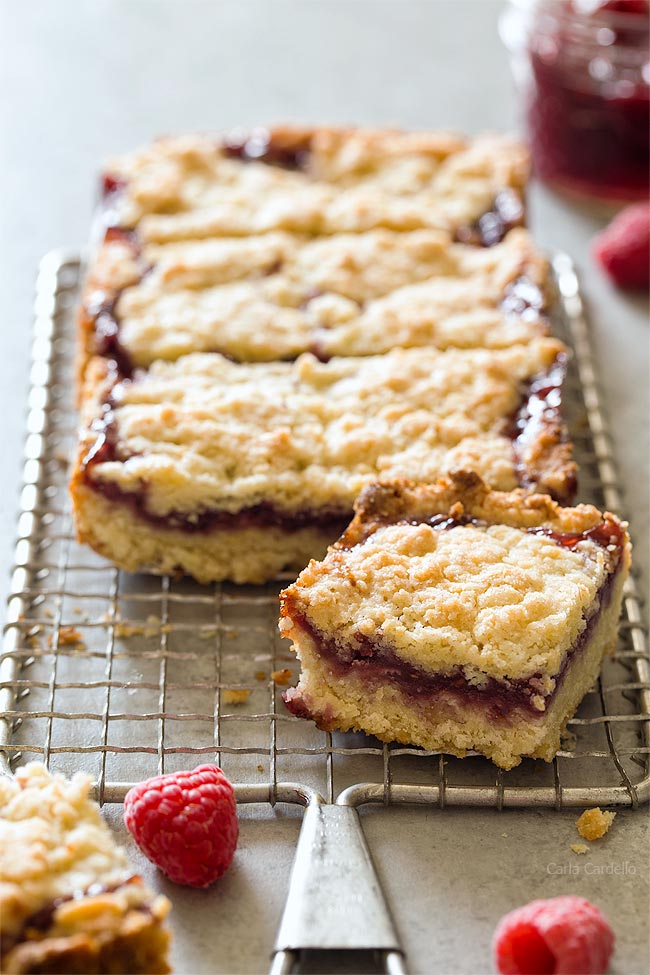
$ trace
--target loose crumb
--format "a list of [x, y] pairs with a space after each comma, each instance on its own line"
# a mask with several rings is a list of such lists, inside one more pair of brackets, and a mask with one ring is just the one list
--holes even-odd
[[271, 678], [277, 686], [278, 685], [283, 686], [288, 684], [292, 677], [291, 671], [288, 667], [283, 669], [271, 672]]
[[615, 818], [616, 812], [605, 811], [601, 810], [599, 806], [584, 811], [576, 822], [576, 826], [579, 833], [582, 837], [590, 841], [602, 838], [607, 833]]
[[145, 628], [139, 625], [134, 625], [118, 622], [114, 625], [114, 633], [117, 638], [125, 638], [137, 635], [145, 635]]
[[227, 704], [237, 705], [246, 703], [252, 691], [245, 689], [232, 689], [222, 691], [222, 701]]
[[267, 676], [265, 671], [260, 671], [255, 672], [255, 678], [260, 681], [264, 681], [265, 680]]
[[147, 617], [146, 621], [147, 625], [142, 632], [145, 637], [152, 637], [158, 635], [159, 632], [170, 632], [171, 627], [167, 628], [170, 625], [161, 626], [161, 622], [160, 618], [152, 614]]
[[[58, 646], [64, 646], [75, 645], [76, 649], [85, 649], [85, 645], [82, 633], [73, 626], [64, 626], [59, 629], [58, 636]], [[56, 637], [56, 633], [51, 633], [47, 640], [50, 647], [55, 646]]]
[[587, 845], [582, 843], [575, 843], [570, 845], [570, 849], [575, 853], [580, 855], [587, 853], [588, 849]]
[[226, 635], [225, 633], [227, 639], [236, 639], [239, 635], [239, 631], [235, 629], [227, 631], [226, 630]]
[[205, 629], [200, 631], [199, 636], [200, 639], [208, 639], [216, 636], [218, 632], [216, 628], [211, 628], [209, 629]]
[[263, 766], [261, 764], [257, 766], [257, 768], [258, 772], [262, 773], [264, 770]]

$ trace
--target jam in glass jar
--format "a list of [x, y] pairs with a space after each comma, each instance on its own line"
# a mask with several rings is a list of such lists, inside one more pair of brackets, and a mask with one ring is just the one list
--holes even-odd
[[501, 21], [501, 34], [511, 54], [515, 78], [524, 95], [528, 131], [536, 173], [542, 180], [580, 195], [615, 201], [647, 198], [650, 186], [650, 3], [646, 0], [535, 0], [512, 0]]

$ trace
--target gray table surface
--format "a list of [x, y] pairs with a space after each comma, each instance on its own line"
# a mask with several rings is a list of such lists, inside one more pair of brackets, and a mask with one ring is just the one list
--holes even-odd
[[[486, 0], [134, 0], [33, 0], [19, 4], [2, 0], [0, 75], [2, 79], [2, 209], [0, 252], [4, 294], [0, 360], [1, 469], [0, 596], [6, 593], [15, 527], [29, 358], [32, 290], [37, 261], [49, 248], [86, 241], [97, 170], [104, 156], [131, 148], [158, 134], [279, 120], [348, 122], [467, 130], [512, 129], [517, 125], [516, 102], [496, 26], [502, 4]], [[648, 820], [645, 813], [621, 812], [609, 836], [580, 859], [568, 850], [576, 838], [573, 812], [370, 810], [362, 814], [369, 841], [414, 972], [482, 972], [491, 970], [489, 942], [495, 922], [504, 911], [531, 898], [573, 892], [592, 898], [610, 916], [618, 937], [613, 972], [635, 973], [648, 971]], [[532, 191], [532, 224], [541, 245], [568, 250], [581, 270], [610, 418], [616, 435], [616, 455], [637, 542], [636, 558], [647, 587], [648, 487], [648, 303], [615, 292], [588, 257], [589, 242], [603, 220], [537, 187]], [[242, 839], [235, 866], [228, 877], [207, 894], [171, 888], [145, 863], [142, 870], [174, 899], [174, 962], [178, 972], [264, 972], [284, 899], [300, 819], [291, 809], [262, 813], [257, 808], [242, 812]], [[119, 809], [108, 812], [119, 829]]]

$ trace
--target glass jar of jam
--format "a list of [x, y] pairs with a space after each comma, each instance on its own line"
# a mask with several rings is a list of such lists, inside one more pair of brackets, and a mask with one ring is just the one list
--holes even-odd
[[524, 96], [527, 126], [536, 174], [544, 181], [583, 196], [615, 201], [647, 198], [650, 186], [650, 3], [646, 0], [536, 0], [512, 0], [500, 23], [501, 35], [511, 54], [515, 79]]

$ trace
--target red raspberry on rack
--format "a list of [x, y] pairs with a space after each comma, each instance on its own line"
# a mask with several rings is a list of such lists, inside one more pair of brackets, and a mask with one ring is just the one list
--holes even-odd
[[505, 915], [498, 924], [493, 941], [495, 964], [501, 975], [603, 975], [607, 970], [614, 943], [614, 936], [609, 924], [597, 907], [581, 897], [569, 895], [546, 900], [536, 900]]
[[640, 203], [624, 208], [612, 221], [593, 241], [592, 252], [594, 257], [618, 286], [622, 288], [644, 288], [650, 284], [650, 204]]
[[224, 874], [232, 862], [238, 839], [238, 823], [234, 790], [220, 768], [215, 765], [202, 765], [193, 770], [167, 774], [149, 779], [133, 787], [125, 797], [124, 822], [142, 852], [174, 882], [189, 886], [206, 887]]

